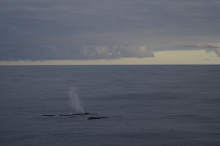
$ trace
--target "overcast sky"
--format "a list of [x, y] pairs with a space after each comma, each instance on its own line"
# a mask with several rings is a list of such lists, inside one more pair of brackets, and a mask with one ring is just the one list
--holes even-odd
[[0, 61], [7, 61], [30, 60], [34, 61], [43, 60], [86, 60], [132, 58], [154, 58], [156, 53], [164, 51], [187, 50], [185, 51], [204, 50], [208, 53], [211, 52], [215, 53], [217, 57], [220, 57], [220, 0], [1, 0], [0, 9]]

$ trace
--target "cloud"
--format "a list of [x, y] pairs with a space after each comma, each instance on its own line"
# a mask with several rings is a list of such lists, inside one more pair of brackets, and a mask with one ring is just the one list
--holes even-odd
[[[114, 59], [130, 57], [135, 57], [139, 58], [148, 57], [153, 57], [153, 52], [158, 51], [188, 49], [199, 49], [199, 46], [177, 46], [180, 44], [191, 44], [204, 43], [209, 44], [218, 42], [220, 38], [220, 18], [220, 5], [219, 0], [212, 0], [211, 2], [206, 0], [182, 0], [178, 1], [168, 0], [111, 0], [107, 1], [99, 0], [52, 0], [21, 0], [17, 1], [7, 0], [1, 0], [0, 18], [0, 60], [52, 60], [57, 60], [61, 59], [66, 60], [73, 59], [71, 60], [107, 59]], [[213, 46], [201, 46], [218, 53], [218, 48], [212, 48]]]
[[154, 56], [153, 52], [149, 51], [145, 46], [137, 47], [136, 48], [134, 47], [129, 46], [125, 47], [115, 47], [101, 46], [98, 46], [94, 47], [84, 47], [82, 50], [82, 59], [111, 59], [128, 58], [141, 58], [150, 57], [154, 57]]
[[126, 46], [118, 47], [112, 46], [114, 47], [104, 46], [90, 46], [74, 48], [66, 47], [67, 48], [62, 47], [50, 46], [45, 46], [44, 48], [30, 49], [28, 49], [20, 48], [16, 50], [6, 49], [0, 49], [0, 59], [2, 60], [6, 60], [10, 61], [15, 60], [87, 60], [110, 59], [131, 58], [137, 58], [154, 57], [154, 56], [153, 52], [149, 51], [145, 46], [137, 47]]
[[183, 47], [188, 48], [196, 48], [205, 49], [203, 48], [208, 49], [216, 49], [220, 48], [218, 45], [199, 45], [193, 44], [195, 45], [183, 45]]
[[142, 47], [135, 48], [129, 47], [131, 48], [126, 48], [120, 49], [121, 55], [124, 57], [130, 57], [128, 58], [132, 57], [130, 58], [134, 57], [139, 58], [150, 57], [154, 57], [154, 56], [153, 52], [148, 50], [146, 47], [147, 46], [140, 46]]
[[207, 53], [211, 52], [215, 52], [219, 58], [220, 56], [220, 47], [216, 48], [207, 48], [206, 51]]
[[205, 49], [207, 53], [211, 52], [215, 52], [218, 56], [219, 58], [220, 56], [220, 46], [214, 44], [214, 45], [207, 44], [205, 45], [199, 45], [195, 44], [193, 45], [181, 45], [184, 47], [190, 49]]

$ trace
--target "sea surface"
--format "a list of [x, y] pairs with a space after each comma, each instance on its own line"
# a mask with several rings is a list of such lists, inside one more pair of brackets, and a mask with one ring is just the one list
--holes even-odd
[[[152, 66], [147, 66], [0, 66], [0, 145], [5, 146], [118, 146], [220, 146], [220, 65], [182, 65], [178, 66], [172, 65], [160, 65]], [[70, 91], [71, 87], [78, 89], [78, 96], [81, 101], [81, 108], [86, 112], [97, 115], [67, 116], [57, 116], [62, 114], [77, 113], [77, 109], [71, 108], [75, 105], [70, 100]], [[100, 119], [88, 120], [89, 117], [101, 117], [109, 117], [104, 119]], [[41, 116], [43, 115], [57, 115], [55, 116]]]

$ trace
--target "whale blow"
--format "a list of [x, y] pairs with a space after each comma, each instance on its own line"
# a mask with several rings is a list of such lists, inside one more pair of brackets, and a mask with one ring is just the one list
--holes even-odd
[[73, 113], [84, 113], [83, 107], [82, 107], [80, 99], [78, 95], [78, 91], [77, 87], [73, 86], [70, 88], [69, 94], [69, 98], [71, 102], [71, 106], [73, 109]]

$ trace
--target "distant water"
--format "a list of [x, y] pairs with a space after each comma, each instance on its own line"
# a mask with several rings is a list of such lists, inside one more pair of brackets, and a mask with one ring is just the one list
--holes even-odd
[[[5, 146], [68, 146], [176, 146], [220, 146], [220, 66], [216, 65], [205, 66], [201, 66], [0, 66], [0, 145]], [[95, 120], [86, 120], [92, 115], [65, 117], [44, 117], [43, 114], [66, 114], [74, 112], [69, 99], [70, 88], [74, 86], [78, 88], [78, 95], [81, 100], [84, 111], [98, 114], [94, 116], [107, 116], [110, 118]]]

